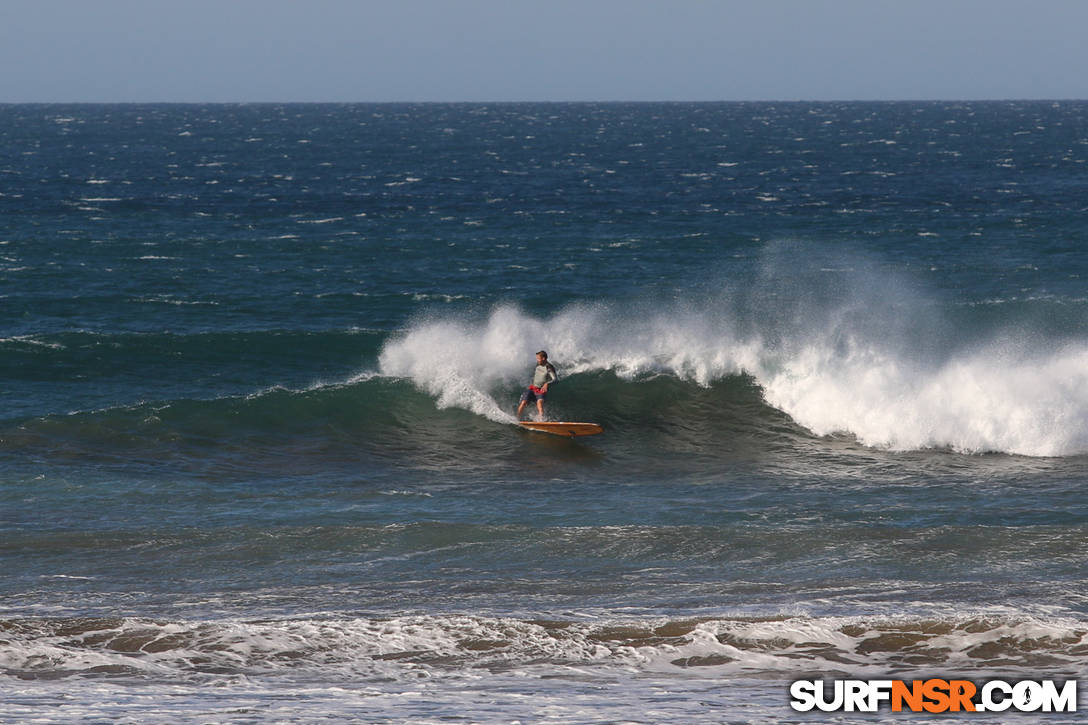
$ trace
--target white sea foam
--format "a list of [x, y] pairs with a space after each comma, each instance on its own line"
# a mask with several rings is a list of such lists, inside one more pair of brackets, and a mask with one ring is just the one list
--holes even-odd
[[418, 615], [357, 619], [331, 618], [248, 621], [156, 621], [145, 619], [16, 620], [9, 625], [7, 637], [0, 644], [0, 669], [33, 675], [79, 674], [105, 667], [171, 676], [190, 681], [206, 681], [208, 673], [242, 676], [306, 674], [321, 671], [364, 678], [414, 679], [421, 676], [466, 673], [497, 666], [540, 674], [580, 667], [601, 667], [677, 673], [688, 667], [712, 667], [720, 674], [787, 672], [837, 665], [859, 675], [867, 671], [909, 670], [912, 660], [920, 669], [953, 664], [973, 671], [982, 666], [1011, 669], [1037, 666], [1036, 655], [1044, 650], [1053, 669], [1076, 665], [1088, 635], [1084, 621], [1016, 615], [996, 617], [963, 613], [943, 618], [825, 617], [724, 618], [710, 617], [682, 620], [604, 617], [558, 621], [460, 615]]
[[499, 422], [514, 422], [514, 416], [497, 403], [491, 393], [496, 386], [514, 378], [524, 368], [523, 359], [516, 341], [520, 339], [529, 345], [528, 336], [542, 327], [542, 323], [529, 322], [514, 308], [501, 308], [494, 312], [484, 327], [448, 320], [426, 321], [417, 324], [405, 334], [386, 345], [380, 356], [379, 363], [381, 374], [411, 379], [422, 389], [435, 396], [439, 407], [460, 407]]
[[299, 224], [313, 224], [315, 225], [326, 224], [343, 221], [343, 217], [328, 217], [330, 218], [312, 219], [300, 219], [295, 222]]
[[66, 349], [66, 346], [57, 342], [49, 342], [32, 335], [20, 335], [22, 336], [4, 337], [0, 337], [0, 344], [9, 343], [19, 343], [29, 345], [44, 347], [57, 350], [61, 350]]
[[953, 358], [938, 366], [917, 365], [873, 346], [854, 345], [843, 355], [829, 355], [826, 346], [808, 346], [776, 373], [760, 378], [769, 403], [789, 413], [795, 420], [818, 434], [850, 432], [869, 445], [899, 449], [945, 447], [968, 452], [996, 451], [1035, 456], [1062, 456], [1088, 452], [1088, 345], [1074, 345], [1028, 354], [1009, 351], [998, 341], [978, 351]]
[[498, 305], [485, 319], [433, 318], [418, 321], [384, 347], [379, 366], [380, 374], [410, 379], [436, 399], [440, 407], [461, 407], [496, 421], [511, 422], [513, 417], [495, 399], [526, 381], [536, 349], [546, 348], [563, 375], [608, 370], [627, 380], [664, 373], [704, 386], [741, 373], [753, 376], [761, 387], [766, 401], [817, 435], [849, 433], [866, 445], [897, 450], [948, 448], [962, 452], [1001, 452], [1031, 456], [1068, 456], [1088, 453], [1088, 340], [1039, 338], [1032, 329], [976, 331], [959, 335], [925, 295], [856, 261], [829, 266], [826, 276], [851, 279], [850, 289], [836, 290], [831, 297], [799, 293], [770, 274], [775, 294], [762, 296], [749, 289], [745, 294], [765, 301], [735, 305], [733, 294], [695, 304], [570, 306], [547, 318], [535, 317], [512, 305]]
[[0, 649], [5, 697], [0, 702], [0, 720], [64, 722], [79, 720], [185, 722], [275, 720], [312, 721], [317, 713], [340, 720], [442, 722], [457, 717], [477, 722], [546, 721], [693, 722], [730, 713], [747, 721], [774, 722], [791, 715], [787, 702], [788, 682], [812, 672], [835, 673], [840, 677], [912, 679], [949, 671], [976, 679], [1066, 677], [1083, 669], [1082, 651], [1088, 639], [1083, 621], [958, 616], [945, 619], [782, 618], [759, 620], [705, 618], [696, 620], [601, 618], [570, 621], [527, 621], [509, 618], [423, 615], [370, 619], [319, 618], [252, 622], [229, 621], [169, 622], [134, 619], [90, 620], [26, 620], [9, 622]]

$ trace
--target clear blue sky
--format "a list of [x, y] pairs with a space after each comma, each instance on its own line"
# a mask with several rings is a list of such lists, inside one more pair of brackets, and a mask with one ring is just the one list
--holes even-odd
[[91, 0], [0, 0], [0, 102], [261, 101], [807, 100], [1088, 98], [1088, 0]]

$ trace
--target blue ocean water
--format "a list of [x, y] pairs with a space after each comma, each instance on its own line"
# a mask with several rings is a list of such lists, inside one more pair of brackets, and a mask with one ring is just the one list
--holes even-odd
[[[810, 719], [788, 709], [788, 682], [804, 676], [1086, 678], [1088, 668], [1088, 102], [969, 103], [245, 105], [0, 105], [0, 527], [0, 719], [208, 722], [309, 721], [329, 717], [370, 722], [752, 722]], [[519, 430], [512, 414], [542, 347], [560, 371], [545, 410], [552, 419], [597, 421], [606, 433], [574, 441]]]

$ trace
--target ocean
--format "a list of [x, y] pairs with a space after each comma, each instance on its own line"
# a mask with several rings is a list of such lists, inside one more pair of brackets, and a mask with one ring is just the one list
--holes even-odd
[[[165, 105], [0, 105], [0, 721], [227, 723], [346, 721], [388, 723], [920, 722], [925, 715], [794, 712], [789, 689], [794, 679], [859, 679], [1088, 680], [1088, 102]], [[521, 430], [513, 414], [542, 348], [560, 373], [544, 405], [547, 418], [598, 422], [604, 434], [572, 440]], [[942, 721], [1004, 722], [1011, 714], [947, 714]], [[1076, 713], [1032, 713], [1014, 721], [1072, 722]]]

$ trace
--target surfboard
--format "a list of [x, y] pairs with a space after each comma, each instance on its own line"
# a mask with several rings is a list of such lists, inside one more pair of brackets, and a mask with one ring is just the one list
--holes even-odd
[[603, 429], [599, 424], [582, 422], [543, 422], [521, 421], [520, 425], [527, 429], [567, 437], [571, 437], [591, 435], [602, 433]]

